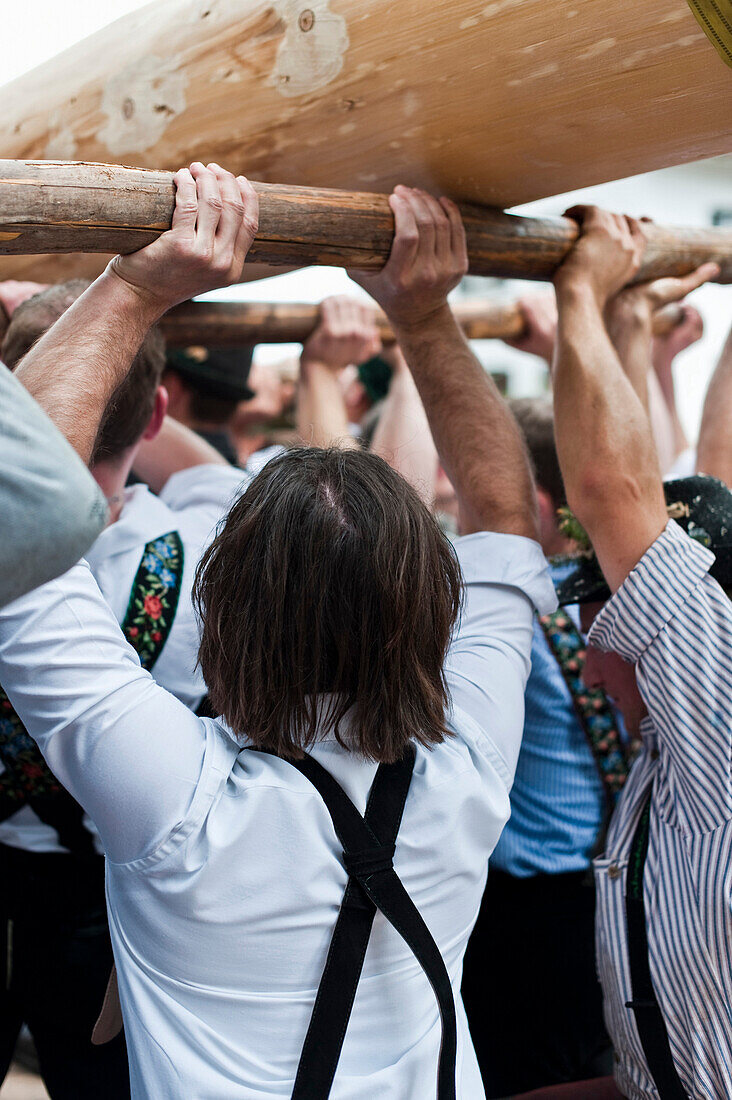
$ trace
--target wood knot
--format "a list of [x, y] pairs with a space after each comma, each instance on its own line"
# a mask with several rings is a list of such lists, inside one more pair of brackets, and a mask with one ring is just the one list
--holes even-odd
[[315, 21], [315, 15], [312, 9], [304, 9], [300, 14], [298, 21], [298, 25], [301, 31], [307, 33], [313, 28]]

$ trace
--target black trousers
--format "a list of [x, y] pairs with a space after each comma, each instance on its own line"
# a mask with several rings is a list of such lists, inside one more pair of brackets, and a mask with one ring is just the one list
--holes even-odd
[[596, 972], [594, 944], [595, 895], [588, 874], [541, 875], [522, 879], [491, 869], [479, 916], [465, 955], [462, 994], [488, 1100], [550, 1085], [595, 1078], [612, 1073], [612, 1049], [603, 1023], [601, 990]]
[[113, 960], [105, 906], [103, 858], [78, 858], [70, 854], [36, 854], [0, 845], [0, 1064], [0, 1084], [7, 1073], [20, 1028], [24, 1022], [33, 1036], [43, 1079], [52, 1100], [128, 1100], [130, 1093], [126, 1048], [123, 1035], [101, 1047], [92, 1046], [90, 1036], [102, 1003]]

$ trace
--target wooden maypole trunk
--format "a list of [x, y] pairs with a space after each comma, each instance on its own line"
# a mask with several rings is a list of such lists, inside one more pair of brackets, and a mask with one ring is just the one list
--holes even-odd
[[[213, 160], [260, 181], [385, 192], [397, 181], [424, 186], [459, 199], [504, 207], [541, 196], [728, 151], [732, 142], [732, 96], [718, 93], [729, 74], [692, 15], [686, 0], [552, 0], [335, 0], [156, 0], [0, 90], [0, 157], [118, 162], [172, 170], [194, 158]], [[28, 272], [28, 261], [2, 260], [0, 278]], [[68, 259], [44, 270], [47, 278], [69, 273]]]

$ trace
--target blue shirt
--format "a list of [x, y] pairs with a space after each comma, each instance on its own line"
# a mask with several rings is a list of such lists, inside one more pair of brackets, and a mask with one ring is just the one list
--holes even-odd
[[[511, 815], [491, 859], [491, 865], [518, 877], [526, 877], [540, 873], [564, 873], [589, 869], [593, 849], [604, 818], [605, 801], [602, 783], [584, 731], [576, 715], [571, 695], [556, 658], [550, 648], [539, 622], [535, 620], [531, 655], [532, 667], [525, 694], [525, 716], [523, 738], [511, 799]], [[551, 567], [553, 582], [558, 583], [572, 566]]]

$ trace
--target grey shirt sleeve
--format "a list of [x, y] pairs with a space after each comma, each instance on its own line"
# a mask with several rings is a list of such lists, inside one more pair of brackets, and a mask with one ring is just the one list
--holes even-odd
[[0, 607], [67, 570], [80, 559], [103, 528], [107, 518], [107, 507], [103, 496], [81, 459], [22, 385], [4, 365], [0, 364], [0, 519], [1, 529]]

